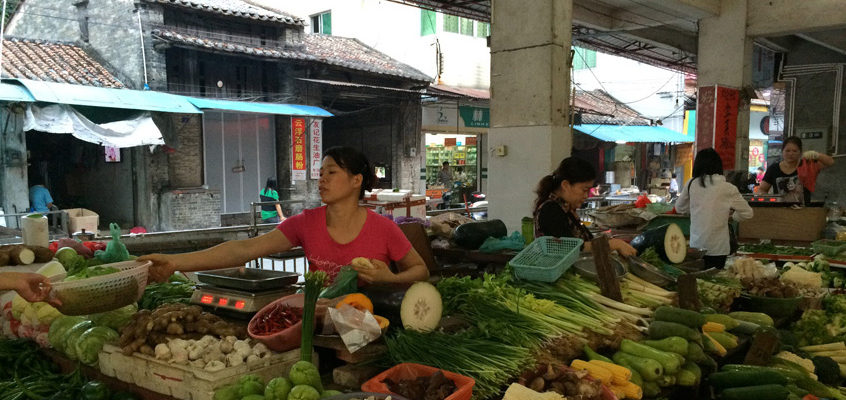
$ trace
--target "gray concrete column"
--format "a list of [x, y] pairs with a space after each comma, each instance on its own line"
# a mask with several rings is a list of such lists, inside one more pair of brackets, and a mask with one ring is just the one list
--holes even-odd
[[[542, 176], [551, 173], [560, 161], [571, 153], [572, 134], [568, 126], [570, 77], [568, 67], [571, 42], [572, 0], [492, 0], [491, 64], [491, 127], [486, 146], [488, 161], [488, 178], [489, 217], [504, 220], [510, 232], [519, 228], [521, 217], [531, 216], [535, 186]], [[505, 148], [505, 154], [496, 150]]]
[[[748, 170], [749, 136], [749, 97], [746, 93], [746, 89], [751, 87], [753, 41], [747, 36], [746, 29], [748, 0], [722, 0], [720, 15], [701, 19], [699, 27], [698, 74], [698, 86], [702, 88], [717, 85], [740, 90], [740, 101], [737, 118], [737, 138], [735, 144], [735, 170]], [[712, 132], [702, 132], [698, 129], [701, 125], [697, 122], [697, 136], [714, 134]]]

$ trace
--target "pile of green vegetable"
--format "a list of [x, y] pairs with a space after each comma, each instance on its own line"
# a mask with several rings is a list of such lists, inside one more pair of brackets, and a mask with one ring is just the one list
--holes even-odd
[[173, 303], [181, 303], [188, 304], [195, 289], [195, 285], [181, 274], [173, 274], [167, 282], [151, 283], [147, 285], [141, 298], [138, 303], [138, 308], [141, 309], [153, 310], [164, 304]]
[[699, 299], [703, 307], [711, 308], [720, 312], [728, 312], [734, 300], [740, 296], [743, 288], [741, 283], [738, 279], [726, 277], [712, 276], [714, 275], [697, 277], [697, 286]]
[[794, 323], [792, 329], [797, 337], [800, 346], [824, 344], [846, 340], [846, 295], [838, 294], [830, 294], [823, 299], [823, 310], [809, 310], [805, 311], [799, 321]]
[[771, 243], [761, 243], [759, 244], [746, 244], [739, 247], [738, 251], [740, 252], [764, 254], [785, 255], [806, 256], [810, 256], [814, 254], [813, 249], [807, 248], [787, 246], [777, 246]]
[[42, 353], [34, 342], [26, 340], [0, 339], [0, 364], [7, 367], [0, 369], [0, 400], [37, 399], [64, 400], [105, 400], [118, 398], [124, 400], [136, 398], [130, 394], [112, 395], [109, 390], [102, 382], [96, 381], [86, 382], [78, 370], [68, 375], [62, 374], [54, 363]]
[[252, 375], [244, 375], [236, 383], [222, 387], [215, 392], [213, 399], [218, 400], [317, 400], [323, 397], [327, 397], [341, 393], [333, 390], [324, 390], [317, 367], [307, 361], [299, 361], [291, 367], [287, 377], [279, 377], [271, 379], [266, 385], [260, 376]]
[[77, 316], [63, 316], [55, 319], [51, 325], [48, 334], [48, 340], [51, 346], [58, 351], [63, 353], [72, 359], [77, 360], [87, 365], [94, 365], [98, 362], [99, 353], [105, 343], [117, 341], [119, 335], [116, 330], [127, 323], [135, 311], [135, 306], [131, 305], [111, 312], [92, 315], [90, 319]]

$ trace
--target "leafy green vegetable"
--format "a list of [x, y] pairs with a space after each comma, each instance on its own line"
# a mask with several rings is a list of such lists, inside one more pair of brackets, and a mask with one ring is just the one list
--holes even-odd
[[760, 244], [747, 244], [739, 247], [739, 251], [744, 252], [751, 253], [787, 255], [810, 256], [814, 254], [814, 249], [788, 246], [777, 246], [771, 243], [762, 243]]
[[105, 327], [99, 326], [95, 326], [82, 333], [74, 343], [77, 356], [82, 363], [89, 365], [93, 365], [97, 363], [99, 353], [105, 343], [113, 341], [119, 338], [119, 334], [115, 330]]
[[333, 298], [348, 294], [357, 292], [358, 288], [358, 273], [349, 266], [345, 266], [340, 269], [339, 274], [337, 274], [333, 283], [322, 291], [319, 296], [321, 298]]
[[823, 299], [823, 306], [824, 310], [808, 310], [804, 312], [800, 320], [793, 324], [793, 331], [799, 339], [799, 345], [801, 346], [830, 343], [846, 340], [846, 295], [834, 295], [832, 294]]
[[152, 283], [146, 286], [144, 293], [138, 304], [139, 309], [147, 309], [152, 310], [164, 304], [171, 303], [189, 303], [195, 289], [194, 284], [180, 274], [173, 274], [168, 280], [168, 282]]
[[107, 327], [115, 330], [119, 330], [129, 323], [133, 315], [137, 312], [138, 308], [135, 304], [131, 304], [108, 312], [93, 314], [88, 317], [95, 325], [100, 326]]

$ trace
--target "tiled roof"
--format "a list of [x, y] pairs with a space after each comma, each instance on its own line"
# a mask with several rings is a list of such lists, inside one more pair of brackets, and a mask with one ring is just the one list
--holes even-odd
[[270, 10], [250, 4], [241, 0], [144, 0], [153, 3], [157, 3], [181, 7], [194, 9], [217, 14], [264, 21], [277, 22], [294, 25], [304, 26], [304, 19], [289, 14]]
[[465, 97], [480, 100], [490, 100], [490, 91], [487, 89], [481, 89], [460, 87], [444, 85], [438, 84], [440, 85], [432, 85], [426, 90], [431, 94], [437, 96], [446, 94], [447, 96], [452, 95], [459, 97]]
[[576, 108], [582, 110], [582, 124], [605, 124], [628, 125], [649, 125], [650, 121], [636, 111], [613, 97], [601, 89], [597, 89], [592, 91], [576, 90], [576, 94], [573, 102]]
[[119, 81], [104, 67], [92, 58], [80, 47], [72, 44], [66, 43], [14, 38], [6, 37], [3, 46], [2, 72], [4, 77], [8, 77], [110, 88], [124, 88], [123, 84]]
[[410, 66], [393, 59], [386, 55], [354, 39], [322, 35], [306, 35], [302, 46], [267, 47], [261, 47], [208, 38], [167, 29], [153, 29], [152, 34], [155, 39], [171, 43], [177, 45], [263, 57], [302, 61], [318, 62], [355, 70], [425, 82], [429, 82], [431, 78]]

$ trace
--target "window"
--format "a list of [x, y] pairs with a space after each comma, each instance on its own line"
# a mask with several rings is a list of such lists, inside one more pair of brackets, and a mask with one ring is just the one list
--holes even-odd
[[443, 30], [446, 32], [459, 33], [459, 19], [457, 16], [449, 15], [443, 15]]
[[331, 35], [332, 32], [331, 27], [331, 12], [327, 11], [319, 14], [312, 15], [311, 18], [312, 33], [318, 33], [327, 35]]
[[484, 38], [490, 35], [490, 24], [488, 23], [476, 22], [476, 36], [479, 37]]
[[473, 36], [474, 34], [474, 21], [469, 19], [463, 18], [459, 18], [460, 28], [460, 33], [463, 35]]
[[431, 35], [436, 33], [436, 17], [437, 13], [431, 10], [421, 9], [421, 36]]
[[583, 69], [592, 68], [596, 67], [596, 51], [577, 47], [573, 47], [574, 53], [572, 62], [574, 70], [578, 70]]

